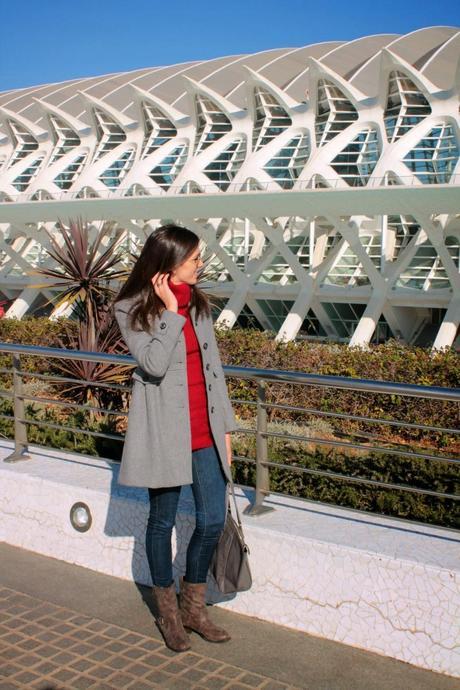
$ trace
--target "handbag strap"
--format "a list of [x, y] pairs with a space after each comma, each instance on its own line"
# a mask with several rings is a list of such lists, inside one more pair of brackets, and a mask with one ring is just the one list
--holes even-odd
[[234, 503], [237, 520], [238, 526], [242, 529], [242, 525], [240, 515], [237, 504], [236, 499], [234, 488], [234, 483], [232, 478], [230, 476], [229, 483], [230, 489], [233, 499], [233, 503]]

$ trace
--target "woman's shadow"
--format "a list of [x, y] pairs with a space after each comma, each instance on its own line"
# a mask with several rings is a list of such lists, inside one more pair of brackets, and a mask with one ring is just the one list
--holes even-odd
[[[145, 533], [149, 510], [148, 490], [123, 486], [118, 483], [119, 463], [111, 461], [110, 466], [112, 473], [109, 500], [104, 530], [105, 536], [124, 540], [123, 545], [117, 548], [118, 553], [126, 552], [126, 557], [131, 558], [130, 569], [132, 578], [144, 603], [153, 615], [155, 614], [151, 590], [152, 584], [145, 549]], [[173, 575], [177, 586], [180, 578], [185, 572], [187, 547], [195, 526], [195, 505], [191, 487], [185, 486], [182, 488], [172, 540], [173, 554]], [[207, 602], [214, 604], [232, 600], [236, 595], [224, 595], [218, 591], [214, 578], [208, 573]], [[127, 564], [120, 563], [117, 569], [123, 578], [127, 576]]]

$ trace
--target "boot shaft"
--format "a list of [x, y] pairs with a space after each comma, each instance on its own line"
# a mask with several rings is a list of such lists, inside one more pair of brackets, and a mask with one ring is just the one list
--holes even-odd
[[187, 651], [191, 647], [189, 639], [183, 625], [178, 605], [174, 582], [168, 587], [153, 587], [153, 595], [156, 621], [167, 647], [178, 652]]

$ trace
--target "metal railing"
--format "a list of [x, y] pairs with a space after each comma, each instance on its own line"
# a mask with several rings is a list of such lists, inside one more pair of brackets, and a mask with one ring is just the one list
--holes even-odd
[[[394, 490], [459, 501], [460, 494], [333, 472], [329, 470], [269, 460], [269, 439], [312, 444], [353, 452], [362, 451], [402, 457], [411, 460], [417, 459], [460, 467], [460, 458], [452, 454], [433, 453], [431, 448], [422, 451], [382, 441], [378, 435], [360, 432], [357, 442], [352, 435], [330, 437], [308, 436], [269, 430], [268, 411], [278, 410], [296, 415], [305, 414], [323, 418], [381, 426], [385, 425], [396, 431], [408, 429], [456, 437], [460, 433], [460, 429], [438, 424], [428, 425], [397, 418], [389, 419], [316, 408], [271, 402], [267, 398], [267, 388], [276, 384], [354, 392], [359, 395], [368, 393], [392, 396], [398, 401], [409, 398], [442, 401], [454, 405], [458, 415], [460, 400], [460, 389], [397, 383], [286, 371], [229, 366], [223, 368], [227, 377], [253, 382], [257, 388], [253, 399], [233, 400], [235, 404], [255, 407], [254, 428], [242, 428], [240, 433], [255, 435], [256, 449], [254, 458], [235, 456], [234, 461], [256, 465], [255, 500], [244, 512], [255, 516], [272, 509], [263, 504], [270, 492], [270, 469], [274, 468], [381, 489]], [[0, 367], [0, 374], [12, 375], [13, 382], [12, 389], [0, 389], [0, 398], [13, 400], [13, 415], [0, 414], [0, 418], [14, 422], [14, 452], [4, 460], [10, 462], [28, 459], [28, 429], [30, 425], [59, 429], [74, 434], [82, 434], [117, 441], [123, 441], [123, 435], [101, 432], [43, 420], [26, 418], [26, 402], [68, 408], [85, 412], [127, 417], [127, 409], [112, 409], [82, 404], [66, 399], [45, 397], [27, 392], [26, 387], [27, 378], [55, 384], [80, 384], [129, 394], [130, 386], [111, 383], [95, 383], [91, 380], [25, 370], [22, 365], [25, 355], [47, 359], [72, 360], [131, 367], [136, 364], [133, 357], [53, 348], [0, 343], [0, 353], [12, 355], [12, 367]]]

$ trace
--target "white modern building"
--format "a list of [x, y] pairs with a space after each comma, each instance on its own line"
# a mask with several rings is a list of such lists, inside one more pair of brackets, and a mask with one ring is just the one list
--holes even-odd
[[438, 348], [454, 344], [460, 319], [460, 133], [459, 128], [460, 30], [450, 27], [431, 27], [405, 35], [375, 35], [348, 42], [330, 42], [75, 80], [0, 93], [0, 290], [9, 305], [7, 314], [18, 317], [34, 311], [50, 297], [47, 288], [38, 289], [31, 268], [47, 261], [47, 231], [55, 232], [56, 220], [81, 217], [93, 223], [95, 234], [104, 220], [113, 220], [128, 249], [139, 244], [162, 221], [185, 223], [200, 235], [210, 255], [209, 274], [218, 307], [217, 321], [232, 326], [238, 323], [276, 331], [279, 338], [309, 337], [345, 340], [355, 345], [393, 337]]

